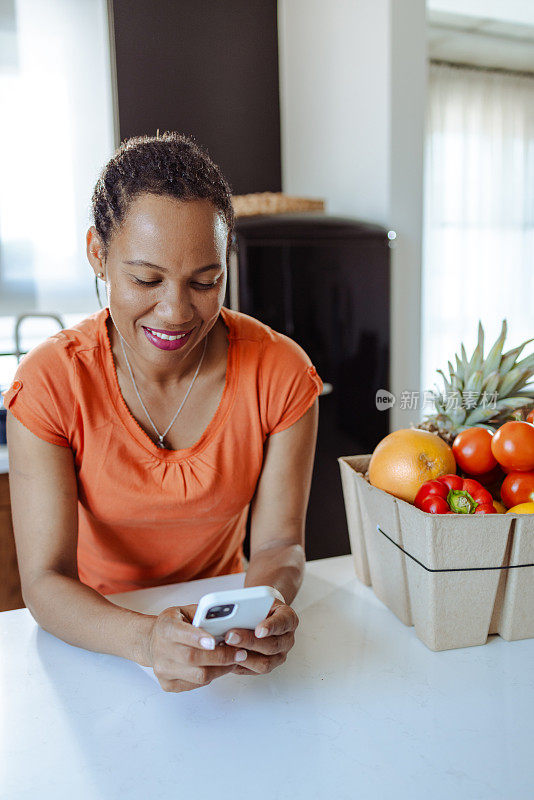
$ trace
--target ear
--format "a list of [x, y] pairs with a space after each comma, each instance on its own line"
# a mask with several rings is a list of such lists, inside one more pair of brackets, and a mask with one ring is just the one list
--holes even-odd
[[88, 230], [86, 236], [86, 250], [88, 259], [96, 275], [100, 272], [105, 272], [105, 261], [103, 245], [95, 226], [93, 225]]

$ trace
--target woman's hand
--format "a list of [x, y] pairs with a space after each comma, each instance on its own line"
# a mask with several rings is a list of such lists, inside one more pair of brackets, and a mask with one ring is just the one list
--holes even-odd
[[[299, 619], [295, 611], [288, 605], [276, 598], [265, 620], [260, 623], [254, 631], [246, 629], [232, 629], [225, 635], [225, 641], [233, 647], [245, 648], [248, 654], [246, 661], [246, 667], [236, 664], [231, 668], [234, 673], [244, 675], [255, 675], [268, 673], [284, 662], [294, 643], [294, 632], [299, 623]], [[229, 642], [229, 638], [232, 633], [240, 637], [240, 641]], [[261, 628], [267, 628], [267, 633], [262, 636], [257, 636]]]
[[244, 650], [236, 652], [236, 648], [223, 643], [211, 649], [205, 649], [199, 641], [205, 637], [215, 644], [214, 637], [202, 629], [191, 624], [198, 604], [167, 608], [156, 617], [150, 632], [148, 646], [149, 659], [155, 674], [163, 690], [167, 692], [179, 692], [192, 690], [209, 684], [213, 680], [233, 670], [239, 652], [246, 654]]

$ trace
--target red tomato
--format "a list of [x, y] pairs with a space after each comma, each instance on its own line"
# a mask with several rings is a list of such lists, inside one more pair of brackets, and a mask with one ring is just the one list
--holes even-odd
[[[476, 476], [476, 480], [480, 483], [485, 486], [491, 486], [497, 483], [501, 483], [505, 476], [506, 472], [498, 463], [497, 466], [493, 469], [486, 473], [482, 474]], [[470, 477], [467, 473], [464, 477]]]
[[534, 409], [531, 411], [530, 411], [526, 418], [526, 421], [532, 423], [534, 423]]
[[510, 508], [521, 503], [534, 501], [534, 471], [524, 472], [519, 472], [510, 472], [505, 478], [501, 487], [501, 497], [505, 506]]
[[501, 466], [515, 471], [525, 471], [534, 470], [534, 424], [524, 421], [510, 421], [503, 424], [496, 432], [491, 441], [491, 451]]
[[465, 430], [458, 434], [453, 441], [452, 449], [456, 462], [460, 469], [472, 475], [480, 475], [489, 472], [497, 465], [497, 461], [492, 452], [491, 445], [493, 434], [485, 428], [473, 427]]

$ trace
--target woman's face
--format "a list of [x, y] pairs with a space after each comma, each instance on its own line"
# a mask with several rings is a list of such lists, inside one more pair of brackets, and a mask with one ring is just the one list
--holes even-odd
[[[177, 364], [186, 364], [187, 357], [215, 324], [224, 301], [226, 286], [226, 257], [228, 230], [224, 218], [209, 200], [182, 201], [166, 195], [162, 196], [145, 193], [137, 197], [132, 203], [122, 225], [112, 236], [105, 265], [106, 284], [109, 306], [114, 323], [148, 375], [163, 380]], [[147, 332], [147, 327], [173, 335], [190, 332], [183, 340], [163, 340]], [[90, 253], [96, 231], [93, 227], [88, 234], [87, 243], [89, 260], [95, 265]], [[97, 262], [97, 273], [101, 265]]]

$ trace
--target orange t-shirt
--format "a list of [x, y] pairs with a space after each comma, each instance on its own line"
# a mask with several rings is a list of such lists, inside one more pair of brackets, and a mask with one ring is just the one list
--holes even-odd
[[5, 405], [36, 437], [73, 450], [78, 490], [78, 569], [80, 580], [104, 595], [148, 587], [241, 572], [247, 513], [261, 472], [265, 438], [289, 427], [308, 410], [324, 386], [307, 354], [296, 342], [248, 315], [222, 307], [221, 316], [227, 328], [229, 341], [225, 387], [217, 411], [199, 440], [186, 450], [159, 449], [131, 415], [119, 389], [106, 323], [110, 311], [107, 306], [68, 329], [64, 329], [32, 349], [19, 363], [12, 385], [3, 395]]

